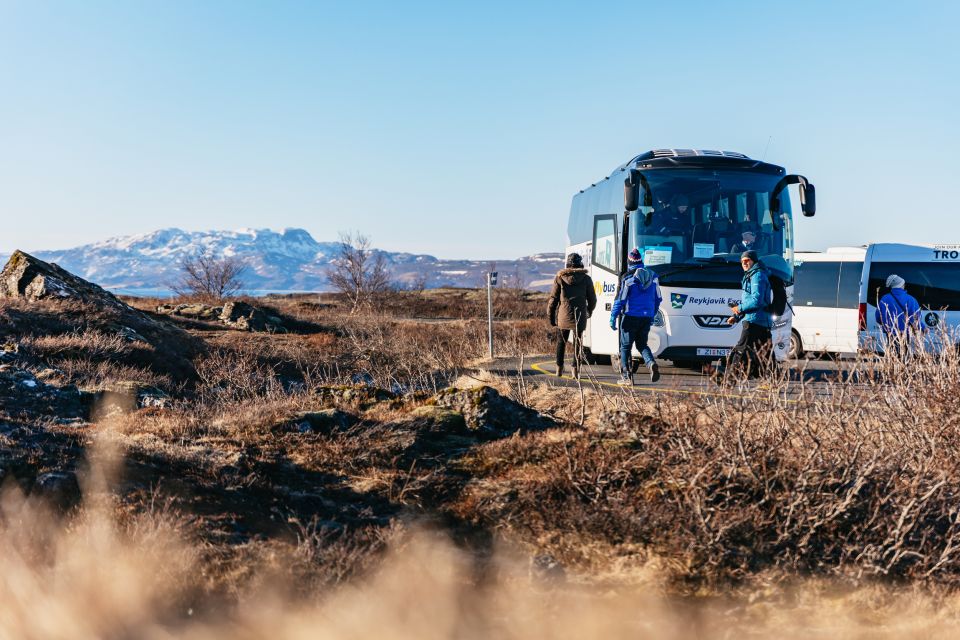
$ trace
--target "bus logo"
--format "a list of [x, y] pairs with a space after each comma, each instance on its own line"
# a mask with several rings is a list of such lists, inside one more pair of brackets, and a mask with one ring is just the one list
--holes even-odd
[[729, 328], [732, 326], [727, 323], [729, 316], [715, 315], [695, 315], [694, 318], [696, 322], [700, 327], [717, 329], [720, 328]]
[[595, 293], [598, 295], [603, 294], [611, 294], [616, 292], [616, 284], [609, 284], [605, 282], [597, 281], [594, 284]]
[[960, 259], [960, 245], [935, 245], [934, 252], [934, 260], [956, 260]]
[[672, 308], [677, 309], [682, 309], [687, 299], [687, 294], [671, 293], [670, 296], [671, 304]]
[[936, 313], [930, 312], [925, 315], [924, 320], [925, 323], [928, 327], [932, 328], [937, 326], [939, 322], [939, 317]]

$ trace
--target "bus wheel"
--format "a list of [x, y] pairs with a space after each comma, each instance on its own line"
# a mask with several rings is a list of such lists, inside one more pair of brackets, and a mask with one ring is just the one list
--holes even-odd
[[800, 336], [794, 329], [791, 333], [787, 358], [790, 359], [798, 359], [803, 357], [804, 353]]

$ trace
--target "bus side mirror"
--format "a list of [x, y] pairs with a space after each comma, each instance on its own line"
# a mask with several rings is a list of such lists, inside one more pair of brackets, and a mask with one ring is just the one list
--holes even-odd
[[799, 192], [801, 201], [801, 208], [804, 216], [809, 217], [814, 216], [816, 209], [815, 186], [807, 180], [804, 176], [791, 174], [783, 177], [775, 186], [771, 192], [770, 197], [770, 204], [773, 221], [774, 229], [779, 231], [779, 225], [777, 222], [777, 217], [782, 211], [781, 194], [786, 187], [791, 184], [797, 184], [799, 188]]
[[636, 211], [639, 205], [639, 182], [631, 181], [632, 175], [624, 181], [624, 209], [629, 212]]
[[801, 209], [805, 217], [813, 217], [816, 212], [816, 194], [815, 187], [812, 183], [808, 183], [805, 187], [802, 183], [800, 186]]
[[639, 195], [641, 186], [644, 191], [643, 205], [647, 207], [653, 207], [653, 197], [648, 182], [642, 173], [635, 169], [631, 169], [628, 177], [624, 182], [624, 209], [628, 212], [636, 211], [639, 207]]

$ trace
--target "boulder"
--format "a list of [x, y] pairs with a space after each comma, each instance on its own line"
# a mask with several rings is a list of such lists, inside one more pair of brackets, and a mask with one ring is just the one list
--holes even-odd
[[424, 405], [413, 410], [410, 415], [413, 420], [422, 425], [427, 433], [448, 434], [468, 434], [469, 430], [464, 417], [462, 413], [448, 408], [435, 405]]
[[65, 510], [75, 505], [79, 502], [81, 494], [79, 483], [75, 473], [67, 471], [52, 471], [39, 475], [35, 481], [31, 493], [32, 495], [41, 497], [60, 509]]
[[197, 319], [206, 320], [212, 320], [217, 319], [222, 312], [222, 308], [204, 304], [196, 303], [194, 304], [186, 304], [178, 305], [175, 309], [175, 314], [180, 316]]
[[118, 330], [118, 335], [127, 342], [136, 343], [136, 342], [149, 343], [140, 333], [130, 327], [122, 326]]
[[482, 435], [497, 437], [514, 433], [545, 429], [555, 425], [554, 421], [529, 408], [501, 395], [496, 389], [488, 386], [481, 386], [464, 390], [453, 388], [445, 389], [431, 399], [431, 404], [460, 412], [468, 429], [475, 431]]
[[267, 316], [259, 309], [243, 301], [230, 301], [225, 304], [222, 310], [220, 317], [221, 321], [230, 326], [240, 330], [249, 331], [263, 331], [267, 330]]
[[334, 386], [320, 387], [317, 392], [321, 399], [327, 401], [355, 404], [363, 408], [382, 402], [392, 401], [397, 398], [396, 394], [388, 390], [366, 385], [356, 385], [352, 386]]
[[328, 434], [346, 429], [356, 422], [355, 417], [348, 413], [338, 409], [332, 408], [316, 411], [307, 411], [299, 413], [287, 424], [293, 425], [300, 433], [319, 433]]
[[55, 415], [69, 418], [82, 416], [85, 412], [79, 392], [73, 385], [67, 385], [62, 387], [46, 383], [28, 371], [9, 364], [2, 364], [0, 368], [0, 408], [9, 415], [32, 416]]
[[103, 304], [119, 309], [130, 310], [128, 306], [113, 295], [100, 287], [68, 272], [57, 265], [44, 262], [19, 250], [14, 252], [0, 273], [0, 298], [21, 298], [33, 301], [44, 299], [70, 299]]

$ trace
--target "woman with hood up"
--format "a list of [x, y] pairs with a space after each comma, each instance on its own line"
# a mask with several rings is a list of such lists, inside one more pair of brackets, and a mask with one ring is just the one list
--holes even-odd
[[660, 378], [659, 367], [647, 343], [650, 329], [662, 301], [657, 275], [652, 271], [644, 268], [642, 256], [638, 248], [634, 248], [628, 255], [628, 263], [627, 272], [620, 281], [619, 292], [611, 310], [610, 327], [614, 330], [619, 330], [620, 358], [621, 375], [618, 384], [631, 387], [633, 383], [632, 373], [631, 352], [635, 345], [650, 373], [650, 382], [657, 382]]
[[572, 341], [574, 349], [573, 368], [574, 376], [579, 377], [580, 359], [582, 352], [582, 334], [586, 327], [587, 320], [595, 309], [597, 302], [596, 294], [592, 280], [584, 267], [582, 257], [576, 253], [572, 253], [566, 257], [566, 267], [558, 272], [555, 278], [548, 305], [548, 315], [551, 326], [557, 328], [556, 364], [558, 377], [563, 375], [566, 344], [572, 333]]

